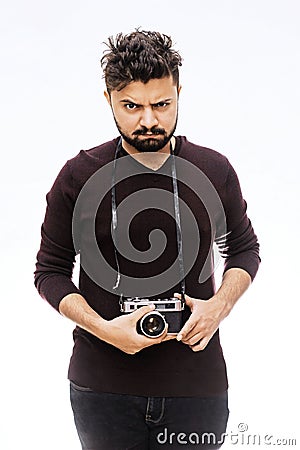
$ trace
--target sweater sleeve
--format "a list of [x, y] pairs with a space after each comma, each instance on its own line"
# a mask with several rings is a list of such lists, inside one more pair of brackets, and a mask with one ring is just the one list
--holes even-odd
[[260, 263], [259, 250], [259, 245], [258, 240], [253, 228], [250, 220], [247, 215], [247, 203], [243, 198], [238, 177], [232, 166], [228, 163], [228, 172], [225, 184], [223, 202], [226, 218], [226, 230], [227, 228], [226, 238], [222, 237], [215, 239], [221, 255], [225, 258], [224, 274], [229, 268], [241, 268], [248, 272], [253, 280], [257, 272]]
[[72, 280], [72, 276], [75, 259], [75, 253], [72, 235], [72, 219], [75, 200], [72, 179], [68, 161], [58, 175], [50, 191], [46, 196], [47, 202], [46, 212], [41, 231], [41, 244], [37, 256], [36, 270], [34, 274], [35, 278], [35, 285], [40, 295], [45, 299], [58, 311], [60, 301], [67, 295], [71, 293], [80, 293], [80, 291], [75, 285]]

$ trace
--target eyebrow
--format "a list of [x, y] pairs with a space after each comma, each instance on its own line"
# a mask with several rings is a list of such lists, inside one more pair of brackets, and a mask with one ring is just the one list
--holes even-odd
[[[169, 102], [173, 100], [173, 98], [166, 98], [168, 99], [163, 99], [151, 104], [151, 106], [154, 106], [158, 104], [158, 103], [162, 103]], [[132, 100], [128, 99], [124, 99], [119, 102], [121, 103], [129, 103], [133, 104], [137, 106], [143, 106], [137, 103]]]

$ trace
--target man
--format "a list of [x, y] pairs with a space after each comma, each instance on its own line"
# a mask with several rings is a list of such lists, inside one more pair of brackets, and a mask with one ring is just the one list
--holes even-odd
[[[237, 176], [227, 159], [218, 152], [190, 143], [184, 136], [174, 136], [177, 121], [181, 57], [172, 47], [172, 39], [157, 32], [136, 31], [128, 35], [118, 34], [116, 39], [110, 38], [102, 62], [107, 90], [105, 94], [121, 137], [86, 151], [82, 151], [64, 166], [47, 196], [47, 209], [42, 229], [42, 238], [35, 275], [35, 283], [40, 294], [63, 315], [75, 322], [73, 355], [70, 364], [71, 400], [76, 426], [83, 449], [128, 449], [185, 448], [219, 448], [222, 444], [228, 417], [226, 368], [219, 339], [219, 325], [251, 283], [258, 269], [259, 260], [257, 239], [247, 215]], [[170, 309], [164, 316], [171, 330], [177, 320], [175, 332], [169, 333], [167, 325], [156, 337], [147, 337], [139, 328], [141, 319], [158, 307], [161, 298], [166, 299]], [[213, 241], [217, 243], [225, 261], [223, 280], [219, 289], [215, 290]], [[79, 288], [71, 280], [75, 253], [80, 253], [81, 262]], [[152, 318], [148, 328], [156, 331], [156, 321]], [[173, 312], [175, 303], [180, 311]]]

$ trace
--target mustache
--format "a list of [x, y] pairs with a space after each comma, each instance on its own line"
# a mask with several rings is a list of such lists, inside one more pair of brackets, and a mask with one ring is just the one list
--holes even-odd
[[153, 127], [150, 129], [148, 129], [145, 127], [142, 128], [137, 130], [135, 130], [132, 134], [136, 136], [142, 135], [146, 135], [150, 132], [155, 135], [165, 135], [165, 130], [161, 128], [157, 128]]

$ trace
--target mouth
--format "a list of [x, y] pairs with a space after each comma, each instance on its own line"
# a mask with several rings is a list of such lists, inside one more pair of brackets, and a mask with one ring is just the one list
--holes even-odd
[[141, 134], [138, 136], [145, 137], [157, 137], [160, 135], [156, 133], [144, 133], [146, 134]]
[[133, 135], [137, 136], [141, 136], [152, 137], [150, 138], [157, 136], [162, 136], [165, 134], [165, 130], [161, 129], [152, 129], [148, 130], [144, 129], [145, 130], [141, 129], [142, 130], [136, 130], [133, 134]]

